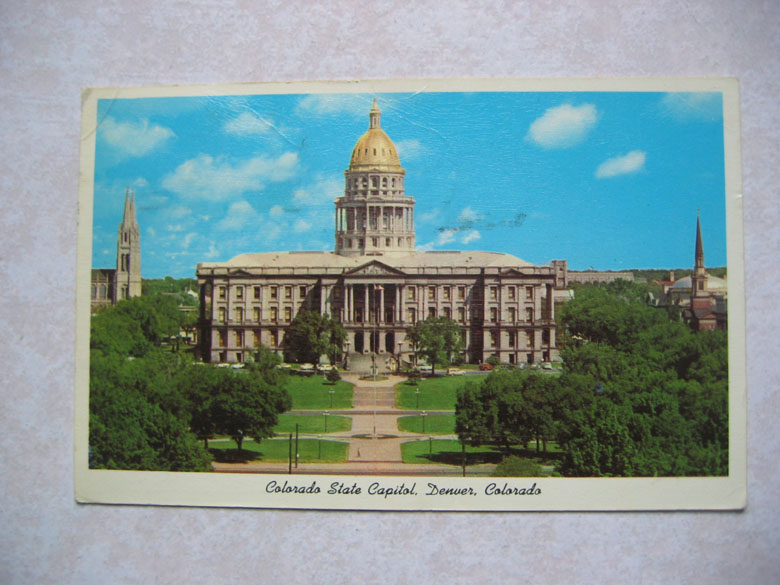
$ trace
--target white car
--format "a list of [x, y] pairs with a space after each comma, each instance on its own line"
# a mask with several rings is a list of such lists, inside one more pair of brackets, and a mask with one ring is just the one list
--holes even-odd
[[447, 373], [448, 376], [461, 376], [465, 375], [465, 371], [457, 368], [448, 368]]

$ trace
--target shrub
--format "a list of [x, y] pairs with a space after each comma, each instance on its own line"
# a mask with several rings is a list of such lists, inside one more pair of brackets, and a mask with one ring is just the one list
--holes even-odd
[[341, 376], [337, 369], [333, 368], [334, 369], [329, 370], [326, 375], [326, 378], [329, 383], [334, 384], [340, 380], [341, 380]]
[[495, 469], [492, 475], [499, 477], [538, 477], [543, 475], [541, 466], [531, 460], [522, 458], [517, 456], [509, 456], [502, 461]]

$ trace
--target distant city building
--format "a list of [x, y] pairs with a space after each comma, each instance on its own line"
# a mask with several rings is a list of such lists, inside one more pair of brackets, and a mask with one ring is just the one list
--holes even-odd
[[505, 363], [535, 363], [557, 359], [555, 308], [555, 291], [566, 286], [566, 261], [554, 261], [551, 266], [536, 266], [509, 254], [475, 251], [415, 251], [414, 198], [405, 194], [404, 175], [395, 145], [380, 126], [381, 113], [375, 99], [369, 114], [369, 128], [356, 143], [345, 176], [345, 194], [335, 200], [335, 252], [283, 252], [242, 254], [224, 263], [198, 263], [197, 273], [200, 290], [200, 345], [203, 358], [212, 362], [240, 362], [261, 343], [280, 352], [286, 329], [302, 309], [330, 315], [342, 323], [349, 335], [345, 350], [354, 355], [374, 352], [412, 359], [415, 351], [406, 338], [409, 328], [422, 319], [441, 316], [461, 324], [466, 361], [481, 362], [494, 355]]
[[584, 284], [607, 283], [619, 280], [624, 280], [634, 282], [635, 277], [632, 271], [597, 271], [593, 270], [579, 271], [567, 271], [567, 284], [576, 283]]
[[116, 264], [116, 269], [92, 269], [91, 288], [91, 307], [92, 313], [103, 308], [115, 304], [120, 300], [141, 295], [141, 273], [140, 230], [137, 222], [135, 209], [134, 194], [128, 189], [126, 193], [123, 217], [118, 230]]

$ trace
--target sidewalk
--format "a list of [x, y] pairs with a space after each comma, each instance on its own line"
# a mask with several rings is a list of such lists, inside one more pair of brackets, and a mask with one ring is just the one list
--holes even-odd
[[[405, 442], [430, 439], [428, 434], [398, 431], [398, 419], [402, 416], [413, 416], [423, 411], [396, 409], [394, 386], [406, 378], [390, 374], [386, 380], [363, 380], [357, 375], [346, 374], [342, 379], [354, 385], [353, 409], [330, 410], [331, 414], [349, 417], [352, 421], [352, 429], [347, 432], [326, 434], [323, 438], [349, 442], [348, 459], [347, 463], [301, 463], [291, 472], [301, 474], [373, 475], [439, 475], [458, 476], [462, 474], [461, 466], [441, 464], [403, 464], [400, 445]], [[245, 463], [213, 463], [214, 470], [222, 472], [245, 473], [288, 473], [289, 462], [249, 462]], [[468, 466], [469, 474], [489, 472], [495, 465], [484, 465]], [[436, 435], [435, 439], [457, 439], [457, 435]], [[320, 411], [298, 410], [291, 413], [308, 414], [319, 414]], [[429, 411], [429, 414], [452, 414], [451, 411]], [[320, 435], [302, 433], [300, 437], [315, 438]]]

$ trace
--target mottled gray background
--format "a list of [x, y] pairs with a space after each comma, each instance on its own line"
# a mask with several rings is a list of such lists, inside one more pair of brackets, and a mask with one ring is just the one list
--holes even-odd
[[[0, 527], [0, 583], [257, 583], [771, 583], [780, 579], [778, 436], [778, 270], [778, 126], [780, 5], [775, 1], [660, 1], [619, 4], [593, 1], [461, 2], [344, 1], [319, 4], [289, 1], [109, 1], [49, 2], [0, 0], [0, 278], [2, 463]], [[76, 505], [72, 485], [75, 266], [80, 90], [86, 86], [347, 78], [502, 76], [737, 76], [741, 81], [746, 244], [749, 410], [749, 499], [743, 513], [530, 513], [526, 514], [301, 512]]]

